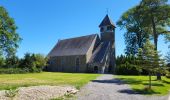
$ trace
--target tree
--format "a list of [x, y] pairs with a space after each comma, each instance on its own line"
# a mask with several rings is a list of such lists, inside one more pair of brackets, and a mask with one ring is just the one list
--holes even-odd
[[18, 67], [20, 63], [20, 59], [16, 56], [12, 56], [7, 58], [6, 57], [5, 64], [6, 64], [5, 67], [10, 68], [17, 68]]
[[[139, 46], [133, 45], [134, 43], [139, 44], [141, 43], [137, 40], [139, 40], [143, 39], [146, 40], [146, 39], [148, 35], [154, 40], [155, 50], [157, 50], [157, 44], [159, 35], [164, 35], [167, 40], [169, 40], [170, 34], [170, 30], [169, 32], [167, 27], [169, 27], [170, 25], [170, 5], [166, 4], [168, 0], [142, 0], [139, 5], [138, 5], [124, 13], [122, 17], [120, 19], [117, 24], [123, 28], [126, 28], [127, 30], [128, 31], [124, 34], [131, 33], [127, 38], [126, 36], [126, 45], [127, 45], [126, 49], [128, 53], [132, 51], [127, 50], [130, 48], [130, 50], [137, 50], [136, 48], [143, 48], [140, 45]], [[161, 77], [159, 73], [158, 72], [157, 79], [161, 81]], [[142, 36], [142, 38], [140, 37], [139, 39], [139, 36]], [[142, 43], [143, 44], [145, 41], [143, 41]], [[142, 35], [145, 34], [147, 35]], [[134, 37], [136, 38], [131, 38]], [[134, 48], [135, 46], [135, 49], [132, 48]]]
[[146, 70], [149, 74], [149, 89], [151, 89], [151, 77], [152, 73], [163, 72], [165, 71], [164, 68], [165, 70], [164, 65], [165, 67], [164, 60], [160, 59], [160, 55], [159, 54], [155, 49], [154, 45], [150, 43], [150, 42], [148, 39], [144, 45], [143, 49], [141, 48], [139, 48], [138, 55], [138, 57], [139, 63], [138, 63], [142, 69]]
[[34, 61], [35, 60], [33, 56], [31, 55], [33, 54], [27, 53], [25, 54], [23, 59], [21, 59], [21, 62], [19, 66], [21, 68], [28, 68], [30, 72], [33, 72], [35, 67], [36, 67]]
[[167, 63], [169, 63], [170, 65], [170, 51], [169, 51], [166, 56]]
[[36, 54], [26, 53], [24, 57], [21, 61], [20, 66], [20, 68], [28, 68], [30, 72], [38, 72], [42, 71], [43, 68], [47, 65], [47, 61], [48, 59], [44, 56], [41, 54]]
[[15, 54], [16, 50], [19, 46], [19, 41], [20, 43], [21, 39], [19, 35], [20, 34], [17, 34], [16, 30], [17, 28], [15, 24], [14, 19], [10, 17], [8, 13], [4, 7], [0, 6], [0, 54], [2, 54], [8, 57], [13, 56]]
[[135, 7], [130, 9], [122, 15], [118, 22], [117, 23], [118, 26], [122, 29], [126, 28], [126, 31], [124, 35], [126, 47], [125, 52], [128, 55], [132, 55], [130, 54], [134, 55], [137, 54], [138, 50], [138, 48], [143, 48], [143, 46], [147, 38], [149, 38], [149, 34], [148, 34], [150, 30], [150, 28], [146, 27], [145, 23], [143, 23], [142, 17], [140, 13], [142, 13], [138, 10], [138, 6]]
[[40, 54], [34, 54], [35, 62], [35, 64], [37, 68], [42, 70], [46, 65], [47, 67], [47, 62], [48, 60], [44, 55]]
[[169, 1], [167, 0], [143, 0], [140, 2], [139, 9], [140, 9], [142, 13], [141, 13], [143, 16], [143, 21], [148, 24], [146, 25], [151, 28], [152, 28], [152, 33], [149, 33], [153, 36], [154, 40], [155, 50], [157, 50], [157, 44], [159, 35], [166, 35], [164, 36], [168, 39], [170, 35], [170, 31], [166, 28], [170, 26], [170, 5], [166, 3]]
[[0, 68], [5, 66], [5, 61], [4, 57], [0, 56]]

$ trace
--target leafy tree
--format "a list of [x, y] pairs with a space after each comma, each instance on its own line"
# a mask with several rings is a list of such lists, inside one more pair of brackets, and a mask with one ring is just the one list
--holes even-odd
[[5, 61], [4, 57], [0, 56], [0, 68], [5, 66]]
[[34, 54], [26, 53], [24, 57], [21, 61], [20, 66], [20, 68], [27, 68], [31, 71], [29, 72], [38, 72], [42, 71], [43, 67], [45, 67], [47, 65], [47, 61], [48, 59], [44, 56], [40, 54]]
[[32, 70], [36, 67], [34, 61], [35, 60], [33, 56], [29, 53], [26, 53], [23, 59], [21, 59], [21, 62], [19, 66], [21, 68], [27, 68], [32, 72], [34, 71]]
[[35, 64], [38, 69], [43, 69], [46, 65], [47, 67], [47, 62], [48, 60], [44, 55], [40, 54], [34, 54], [35, 62]]
[[19, 44], [19, 43], [21, 40], [20, 35], [19, 37], [19, 33], [18, 35], [16, 31], [17, 28], [15, 24], [14, 19], [10, 17], [8, 13], [4, 7], [0, 6], [0, 53], [8, 57], [14, 56], [15, 53], [17, 48], [18, 48]]
[[167, 27], [170, 26], [170, 5], [166, 3], [169, 1], [167, 0], [143, 0], [140, 2], [139, 9], [140, 9], [142, 13], [141, 13], [143, 16], [143, 22], [147, 23], [146, 25], [151, 28], [152, 28], [152, 33], [149, 33], [153, 36], [154, 40], [155, 50], [157, 50], [157, 44], [159, 35], [166, 35], [164, 36], [168, 38], [166, 39], [168, 39], [170, 35], [170, 31], [168, 31]]
[[[143, 45], [149, 34], [150, 38], [153, 38], [155, 47], [155, 50], [157, 50], [157, 47], [158, 37], [163, 34], [168, 41], [170, 36], [170, 30], [169, 32], [167, 27], [169, 27], [170, 25], [170, 5], [166, 3], [169, 1], [167, 0], [142, 0], [139, 5], [138, 5], [124, 13], [123, 15], [117, 23], [119, 27], [126, 28], [127, 30], [126, 34], [125, 32], [126, 51], [126, 52], [131, 54], [135, 54], [137, 49], [140, 48], [142, 48], [142, 45], [138, 45], [140, 44], [140, 41], [138, 41], [142, 39], [145, 41], [141, 42]], [[158, 73], [157, 78], [159, 81], [161, 78], [160, 73]]]
[[5, 60], [6, 64], [5, 67], [10, 68], [14, 68], [18, 67], [20, 63], [20, 59], [16, 56], [12, 56], [5, 59], [7, 60]]
[[122, 29], [126, 28], [126, 31], [124, 35], [126, 47], [125, 52], [128, 55], [132, 55], [130, 54], [134, 55], [137, 54], [138, 50], [138, 48], [143, 48], [143, 46], [146, 40], [149, 36], [148, 31], [150, 31], [150, 28], [146, 27], [145, 23], [143, 23], [142, 17], [140, 13], [142, 13], [138, 10], [138, 6], [135, 7], [130, 9], [122, 15], [118, 22], [117, 23], [118, 26]]
[[144, 44], [144, 48], [142, 49], [140, 48], [138, 53], [138, 57], [139, 63], [141, 68], [146, 70], [149, 74], [149, 89], [151, 89], [151, 77], [152, 73], [162, 72], [166, 71], [163, 69], [165, 65], [163, 60], [159, 58], [161, 57], [160, 56], [159, 54], [155, 49], [154, 45], [151, 44], [149, 40], [147, 40], [145, 46]]

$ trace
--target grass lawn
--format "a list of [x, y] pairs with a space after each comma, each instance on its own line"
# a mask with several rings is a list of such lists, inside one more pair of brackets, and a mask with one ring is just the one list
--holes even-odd
[[156, 76], [152, 76], [152, 89], [151, 91], [147, 91], [145, 90], [148, 85], [148, 83], [149, 77], [147, 76], [126, 76], [120, 75], [119, 77], [119, 75], [116, 77], [122, 80], [127, 84], [129, 84], [132, 88], [134, 90], [138, 93], [150, 95], [153, 94], [161, 95], [165, 95], [169, 93], [170, 91], [170, 79], [166, 78], [167, 77], [162, 77], [162, 81], [156, 81]]
[[17, 89], [15, 88], [22, 87], [30, 86], [43, 85], [70, 85], [74, 86], [78, 89], [91, 80], [92, 80], [99, 76], [99, 74], [87, 74], [71, 73], [57, 73], [47, 72], [43, 72], [41, 73], [37, 73], [21, 74], [1, 74], [0, 77], [0, 90]]

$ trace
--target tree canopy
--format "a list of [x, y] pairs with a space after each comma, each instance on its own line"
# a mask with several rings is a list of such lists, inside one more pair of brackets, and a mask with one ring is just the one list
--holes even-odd
[[6, 57], [10, 57], [14, 55], [16, 53], [16, 49], [19, 47], [19, 43], [21, 40], [20, 36], [19, 35], [16, 31], [17, 27], [15, 24], [15, 23], [14, 19], [10, 17], [8, 13], [4, 7], [0, 6], [0, 54], [6, 56]]
[[153, 39], [154, 41], [155, 48], [157, 51], [157, 44], [159, 35], [164, 35], [165, 37], [165, 39], [169, 40], [170, 34], [169, 30], [168, 32], [168, 28], [170, 25], [170, 5], [168, 4], [167, 3], [168, 0], [142, 0], [138, 5], [130, 9], [123, 14], [117, 23], [117, 25], [123, 29], [125, 28], [126, 29], [126, 33], [124, 34], [126, 47], [126, 54], [136, 54], [138, 49], [139, 48], [143, 48], [143, 44], [145, 43], [147, 38]]

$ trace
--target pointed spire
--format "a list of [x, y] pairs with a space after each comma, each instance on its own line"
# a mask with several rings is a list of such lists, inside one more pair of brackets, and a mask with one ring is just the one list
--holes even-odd
[[114, 27], [115, 27], [115, 26], [109, 17], [108, 14], [107, 14], [99, 26], [100, 27], [105, 26], [109, 26], [110, 25]]

